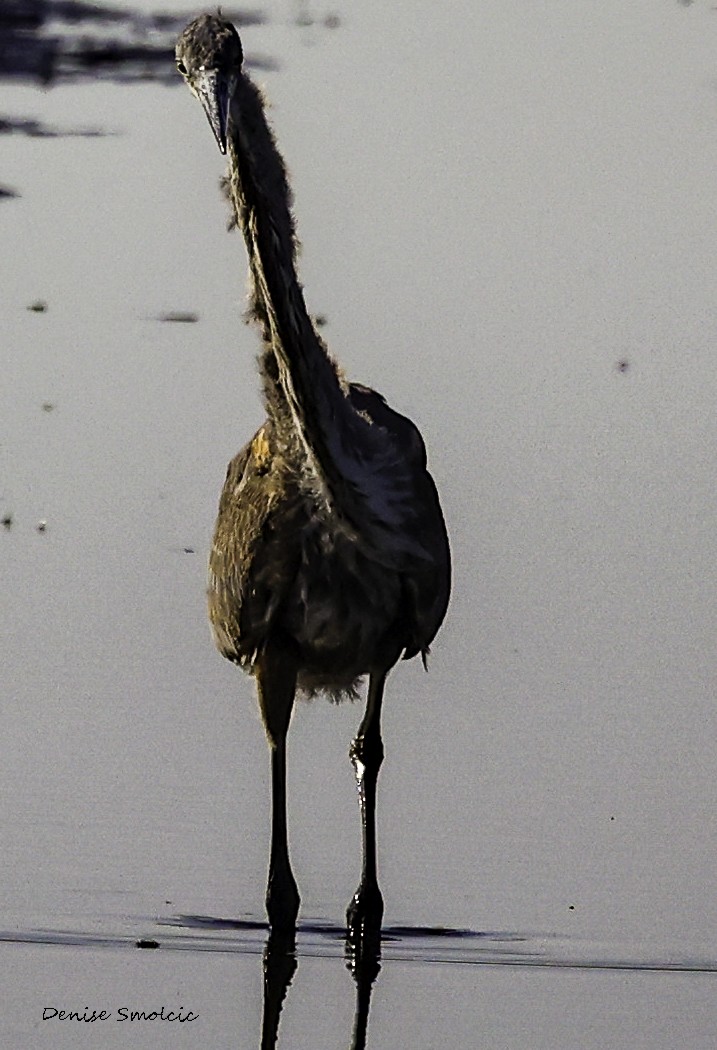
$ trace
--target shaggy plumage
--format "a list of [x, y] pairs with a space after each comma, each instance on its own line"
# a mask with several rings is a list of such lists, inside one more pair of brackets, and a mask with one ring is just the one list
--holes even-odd
[[372, 798], [382, 754], [379, 717], [385, 676], [397, 660], [425, 654], [445, 615], [450, 590], [450, 558], [446, 530], [434, 482], [427, 470], [425, 448], [417, 427], [370, 388], [347, 382], [328, 352], [309, 315], [296, 269], [297, 242], [286, 170], [267, 122], [261, 93], [242, 69], [242, 47], [234, 27], [219, 16], [203, 15], [188, 26], [177, 43], [177, 67], [205, 109], [220, 149], [230, 157], [226, 189], [247, 248], [251, 278], [250, 311], [263, 337], [259, 361], [268, 420], [230, 464], [221, 498], [210, 562], [209, 614], [219, 651], [257, 677], [261, 707], [276, 767], [274, 782], [275, 819], [267, 903], [272, 924], [292, 924], [299, 900], [289, 863], [283, 807], [285, 737], [295, 691], [323, 691], [335, 698], [354, 694], [362, 674], [372, 676], [366, 715], [352, 748], [364, 818], [364, 875], [350, 912], [350, 920], [380, 924], [382, 907], [375, 874]]

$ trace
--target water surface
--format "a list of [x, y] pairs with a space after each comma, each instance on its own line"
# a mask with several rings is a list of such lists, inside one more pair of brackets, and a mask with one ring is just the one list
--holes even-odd
[[[308, 10], [315, 23], [297, 26], [298, 7], [267, 4], [263, 24], [245, 29], [247, 47], [275, 67], [260, 72], [295, 186], [308, 305], [328, 319], [323, 332], [352, 378], [374, 385], [421, 426], [449, 521], [456, 568], [454, 599], [426, 673], [409, 664], [389, 680], [379, 804], [380, 866], [389, 927], [473, 930], [470, 939], [387, 942], [373, 994], [368, 1046], [707, 1047], [714, 1044], [717, 764], [715, 753], [715, 327], [716, 15], [708, 4], [555, 2], [530, 12], [511, 0]], [[242, 325], [246, 262], [216, 185], [223, 166], [199, 109], [185, 90], [135, 82], [4, 83], [3, 116], [47, 128], [104, 134], [4, 136], [0, 184], [18, 195], [1, 199], [3, 359], [0, 411], [3, 753], [0, 771], [5, 1041], [12, 1046], [77, 1045], [78, 1033], [40, 1019], [43, 1005], [194, 1003], [204, 1027], [181, 1038], [212, 1047], [259, 1045], [264, 935], [194, 927], [178, 917], [261, 922], [268, 847], [269, 765], [251, 683], [213, 652], [203, 609], [206, 555], [225, 464], [261, 420], [253, 332]], [[297, 709], [290, 736], [290, 836], [305, 921], [334, 933], [302, 933], [280, 1034], [286, 1046], [332, 1047], [350, 1038], [357, 993], [336, 932], [359, 875], [358, 815], [347, 749], [361, 710], [316, 703]], [[102, 1030], [102, 1046], [178, 1044], [181, 1037], [151, 1024]]]

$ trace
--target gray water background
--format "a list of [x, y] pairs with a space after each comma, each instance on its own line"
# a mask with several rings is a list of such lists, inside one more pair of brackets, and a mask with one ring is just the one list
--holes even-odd
[[[388, 922], [493, 931], [559, 963], [626, 963], [638, 970], [492, 967], [446, 963], [434, 945], [403, 960], [386, 959], [373, 998], [369, 1046], [713, 1047], [717, 1025], [713, 975], [643, 972], [656, 963], [715, 967], [717, 915], [715, 701], [715, 265], [717, 254], [717, 14], [708, 3], [584, 1], [378, 4], [371, 3], [331, 7], [340, 27], [296, 26], [296, 6], [271, 4], [268, 23], [245, 33], [246, 49], [276, 57], [278, 69], [261, 75], [294, 184], [308, 306], [329, 319], [324, 333], [351, 378], [374, 385], [421, 426], [449, 522], [455, 563], [454, 600], [425, 674], [417, 662], [397, 668], [389, 683], [379, 801], [380, 867]], [[251, 682], [213, 652], [204, 611], [206, 556], [225, 464], [263, 418], [254, 364], [256, 334], [241, 324], [246, 268], [240, 237], [223, 233], [228, 212], [216, 186], [224, 167], [199, 108], [182, 88], [102, 83], [53, 87], [3, 85], [3, 111], [61, 126], [111, 130], [107, 138], [3, 139], [1, 181], [22, 195], [0, 203], [2, 362], [0, 393], [0, 509], [13, 523], [0, 533], [3, 738], [0, 789], [5, 983], [0, 1021], [8, 1046], [78, 1046], [79, 1032], [39, 1020], [42, 1007], [183, 1001], [208, 1027], [183, 1031], [81, 1029], [87, 1045], [257, 1046], [261, 998], [260, 951], [137, 953], [121, 946], [139, 934], [172, 938], [163, 922], [179, 915], [261, 919], [268, 851], [269, 763]], [[359, 876], [359, 821], [347, 750], [362, 711], [318, 702], [296, 710], [290, 737], [290, 836], [304, 916], [338, 924]], [[281, 1029], [286, 1047], [346, 1044], [353, 1010], [351, 979], [334, 952], [302, 958]], [[169, 311], [195, 311], [198, 324], [159, 323]], [[80, 931], [88, 944], [63, 943], [62, 931]]]

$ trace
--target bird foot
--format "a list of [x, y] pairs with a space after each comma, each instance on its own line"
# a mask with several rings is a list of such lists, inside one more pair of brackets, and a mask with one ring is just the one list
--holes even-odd
[[294, 931], [296, 924], [300, 902], [300, 895], [292, 873], [290, 869], [284, 872], [270, 871], [266, 897], [266, 909], [272, 931]]
[[362, 883], [348, 906], [346, 916], [349, 934], [353, 936], [363, 936], [363, 933], [380, 931], [384, 908], [384, 902], [378, 885], [374, 882], [366, 884]]

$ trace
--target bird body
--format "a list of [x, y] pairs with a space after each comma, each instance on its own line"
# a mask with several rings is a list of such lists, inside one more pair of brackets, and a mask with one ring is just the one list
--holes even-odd
[[[391, 526], [376, 512], [366, 500], [366, 528], [333, 510], [317, 495], [315, 477], [306, 474], [305, 461], [284, 443], [270, 419], [230, 464], [221, 498], [210, 562], [209, 589], [210, 618], [218, 648], [227, 657], [251, 672], [269, 634], [278, 632], [298, 650], [298, 688], [309, 694], [321, 689], [336, 698], [354, 692], [360, 677], [378, 666], [392, 666], [402, 654], [407, 658], [426, 651], [442, 617], [443, 593], [437, 585], [436, 570], [424, 546], [427, 537], [417, 520], [413, 536], [403, 535], [403, 548], [381, 542]], [[350, 395], [357, 404], [374, 408], [410, 441], [417, 467], [424, 455], [422, 444], [410, 422], [392, 412], [373, 391], [353, 386]], [[422, 479], [427, 499], [434, 495], [429, 474]]]
[[217, 646], [224, 655], [257, 677], [260, 703], [272, 751], [274, 818], [267, 904], [272, 923], [290, 925], [299, 899], [288, 859], [285, 813], [285, 739], [295, 691], [354, 696], [361, 675], [371, 675], [367, 712], [352, 749], [364, 820], [364, 877], [354, 902], [363, 921], [370, 912], [380, 922], [382, 907], [376, 879], [372, 797], [383, 752], [379, 724], [383, 685], [388, 671], [402, 657], [424, 656], [445, 615], [450, 589], [450, 553], [436, 487], [427, 469], [424, 443], [414, 423], [389, 407], [381, 395], [359, 384], [348, 383], [329, 354], [308, 313], [296, 269], [297, 242], [286, 170], [265, 116], [262, 94], [242, 69], [242, 47], [234, 27], [219, 16], [205, 15], [190, 23], [177, 44], [178, 68], [205, 109], [220, 149], [229, 155], [228, 191], [236, 225], [244, 236], [251, 274], [250, 313], [261, 329], [262, 347], [259, 362], [268, 420], [230, 464], [221, 497], [210, 561], [209, 614]]

